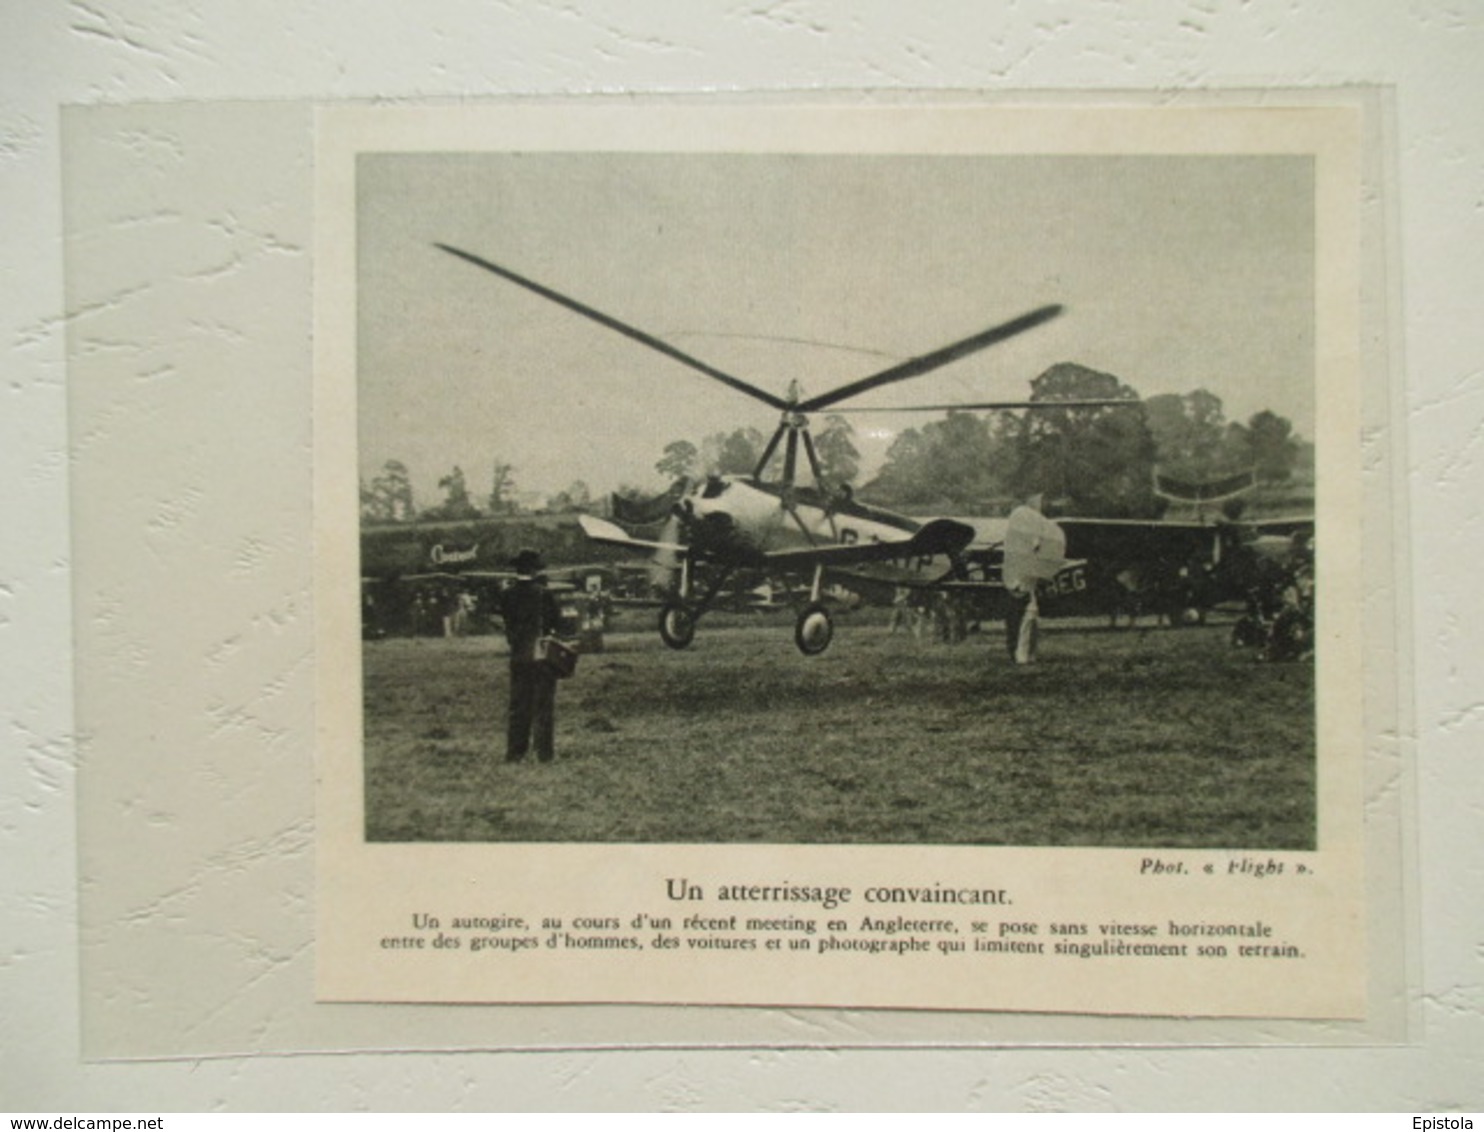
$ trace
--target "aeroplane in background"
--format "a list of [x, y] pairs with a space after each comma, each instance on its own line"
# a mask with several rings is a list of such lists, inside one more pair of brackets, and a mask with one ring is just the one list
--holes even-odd
[[1146, 520], [1065, 517], [1056, 520], [1067, 536], [1067, 554], [1079, 566], [1054, 578], [1046, 588], [1050, 612], [1082, 612], [1092, 602], [1115, 621], [1123, 613], [1132, 621], [1142, 613], [1151, 613], [1176, 626], [1202, 620], [1217, 605], [1249, 602], [1256, 592], [1271, 589], [1296, 560], [1310, 553], [1315, 527], [1314, 516], [1243, 519], [1239, 510], [1211, 509], [1235, 504], [1258, 486], [1254, 469], [1203, 479], [1174, 476], [1154, 470], [1154, 493], [1194, 513], [1194, 518]]
[[[1201, 622], [1218, 606], [1245, 608], [1275, 602], [1286, 576], [1306, 561], [1312, 568], [1313, 515], [1244, 519], [1232, 504], [1258, 486], [1251, 470], [1202, 480], [1155, 473], [1155, 492], [1196, 514], [1188, 519], [1138, 519], [1044, 516], [1039, 496], [1016, 508], [1009, 518], [959, 518], [975, 531], [951, 578], [933, 563], [866, 568], [852, 575], [853, 582], [880, 601], [896, 587], [938, 588], [958, 594], [977, 619], [1000, 617], [1005, 607], [1005, 591], [1035, 580], [1041, 617], [1106, 616], [1114, 626], [1123, 615], [1131, 626], [1144, 613], [1175, 626]], [[1216, 504], [1228, 505], [1212, 515], [1209, 510]]]
[[551, 564], [545, 574], [564, 611], [564, 635], [579, 636], [592, 601], [600, 601], [606, 615], [629, 596], [647, 593], [647, 566], [624, 561], [622, 556], [592, 546], [573, 517], [562, 515], [515, 515], [363, 524], [360, 540], [360, 562], [363, 638], [376, 639], [391, 635], [450, 635], [486, 631], [500, 591], [515, 575], [510, 559], [523, 547], [537, 548]]
[[[1312, 516], [1246, 520], [1229, 518], [1177, 520], [1074, 517], [1045, 518], [1033, 509], [1018, 509], [1036, 516], [1045, 526], [1038, 529], [1028, 518], [1021, 520], [1037, 540], [1038, 567], [1031, 574], [1014, 564], [1015, 520], [965, 519], [975, 530], [975, 540], [961, 558], [961, 580], [942, 583], [946, 588], [973, 595], [977, 610], [995, 616], [1001, 604], [996, 590], [1018, 577], [1036, 577], [1041, 617], [1107, 617], [1112, 626], [1123, 616], [1131, 626], [1144, 614], [1177, 626], [1201, 622], [1216, 607], [1244, 607], [1255, 595], [1280, 585], [1284, 573], [1310, 546], [1316, 525]], [[918, 573], [894, 579], [899, 584], [936, 584], [930, 574]]]
[[[796, 381], [782, 397], [716, 368], [631, 325], [477, 255], [440, 243], [439, 249], [598, 324], [779, 412], [779, 421], [751, 475], [710, 475], [689, 486], [671, 505], [661, 529], [651, 537], [638, 537], [615, 522], [587, 515], [579, 520], [587, 537], [597, 544], [650, 555], [654, 565], [674, 578], [659, 616], [659, 632], [666, 645], [682, 650], [693, 641], [697, 624], [739, 571], [757, 571], [772, 579], [809, 579], [795, 622], [794, 642], [804, 655], [822, 654], [833, 638], [833, 620], [823, 596], [826, 571], [876, 562], [943, 559], [954, 563], [976, 537], [972, 525], [948, 518], [916, 519], [857, 502], [847, 486], [826, 483], [810, 432], [809, 415], [883, 386], [924, 375], [1044, 324], [1062, 313], [1059, 305], [1047, 305], [823, 393], [807, 396]], [[1006, 401], [893, 408], [896, 412], [913, 411], [1098, 408], [1139, 403], [1135, 400]], [[813, 483], [798, 482], [801, 452]], [[782, 473], [771, 480], [766, 474], [777, 457]]]

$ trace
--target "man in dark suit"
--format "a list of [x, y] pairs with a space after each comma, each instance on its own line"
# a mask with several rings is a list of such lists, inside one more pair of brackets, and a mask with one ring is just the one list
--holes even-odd
[[518, 577], [501, 594], [501, 607], [510, 658], [510, 694], [506, 761], [519, 763], [526, 755], [534, 738], [537, 760], [548, 763], [554, 756], [554, 710], [557, 675], [539, 654], [538, 643], [543, 636], [556, 633], [560, 613], [554, 597], [545, 585], [543, 560], [536, 550], [522, 549], [512, 563]]

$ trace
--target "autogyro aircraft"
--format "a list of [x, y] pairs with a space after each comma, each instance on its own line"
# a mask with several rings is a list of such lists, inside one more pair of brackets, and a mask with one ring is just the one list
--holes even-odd
[[[805, 656], [823, 653], [833, 638], [833, 621], [822, 595], [826, 570], [874, 562], [956, 558], [975, 539], [974, 527], [951, 518], [919, 520], [855, 501], [847, 486], [826, 484], [809, 428], [809, 414], [886, 385], [918, 377], [1040, 326], [1061, 313], [1061, 305], [1043, 306], [952, 343], [825, 392], [806, 397], [796, 381], [782, 397], [717, 368], [625, 322], [472, 253], [439, 242], [439, 249], [599, 324], [780, 412], [779, 422], [750, 475], [709, 475], [687, 489], [671, 507], [668, 519], [656, 538], [636, 538], [616, 523], [586, 515], [579, 522], [593, 542], [652, 554], [657, 565], [674, 575], [674, 585], [660, 612], [659, 631], [666, 645], [681, 650], [692, 642], [698, 622], [737, 571], [755, 571], [778, 577], [809, 576], [807, 598], [796, 618], [794, 640]], [[1094, 407], [1131, 404], [1128, 400], [1068, 400], [1052, 402], [1008, 401], [912, 406], [892, 411], [996, 410]], [[797, 482], [801, 451], [813, 483]], [[780, 458], [782, 475], [769, 481], [765, 473]]]

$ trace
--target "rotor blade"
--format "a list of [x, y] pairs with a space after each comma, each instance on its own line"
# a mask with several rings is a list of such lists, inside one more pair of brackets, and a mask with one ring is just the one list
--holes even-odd
[[441, 243], [435, 243], [436, 247], [492, 273], [621, 334], [712, 378], [778, 409], [785, 409], [789, 406], [784, 400], [741, 379], [723, 372], [640, 330], [569, 297], [541, 285], [516, 273], [475, 255]]
[[991, 411], [1094, 408], [1098, 407], [1139, 406], [1143, 404], [1142, 400], [1134, 398], [1110, 398], [1106, 399], [1030, 400], [924, 405], [837, 408], [833, 411], [840, 415], [852, 415], [860, 413], [880, 413], [934, 411]]
[[877, 387], [921, 375], [1003, 341], [1042, 324], [1059, 315], [1063, 309], [1060, 305], [1048, 305], [935, 351], [913, 358], [872, 375], [807, 400], [798, 406], [799, 411], [810, 412], [836, 403]]

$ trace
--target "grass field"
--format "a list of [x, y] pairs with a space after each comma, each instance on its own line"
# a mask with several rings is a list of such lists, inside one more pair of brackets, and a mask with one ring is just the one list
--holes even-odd
[[868, 617], [842, 618], [833, 647], [823, 657], [804, 658], [794, 650], [789, 619], [746, 625], [704, 622], [690, 651], [668, 651], [652, 630], [609, 634], [606, 652], [587, 656], [558, 693], [557, 761], [504, 764], [504, 643], [495, 637], [377, 641], [365, 645], [367, 837], [379, 841], [696, 842], [1066, 845], [1312, 849], [1316, 830], [1313, 665], [1255, 663], [1252, 653], [1229, 648], [1227, 626], [1117, 631], [1050, 624], [1039, 665], [1011, 667], [997, 630], [953, 646], [892, 635]]

